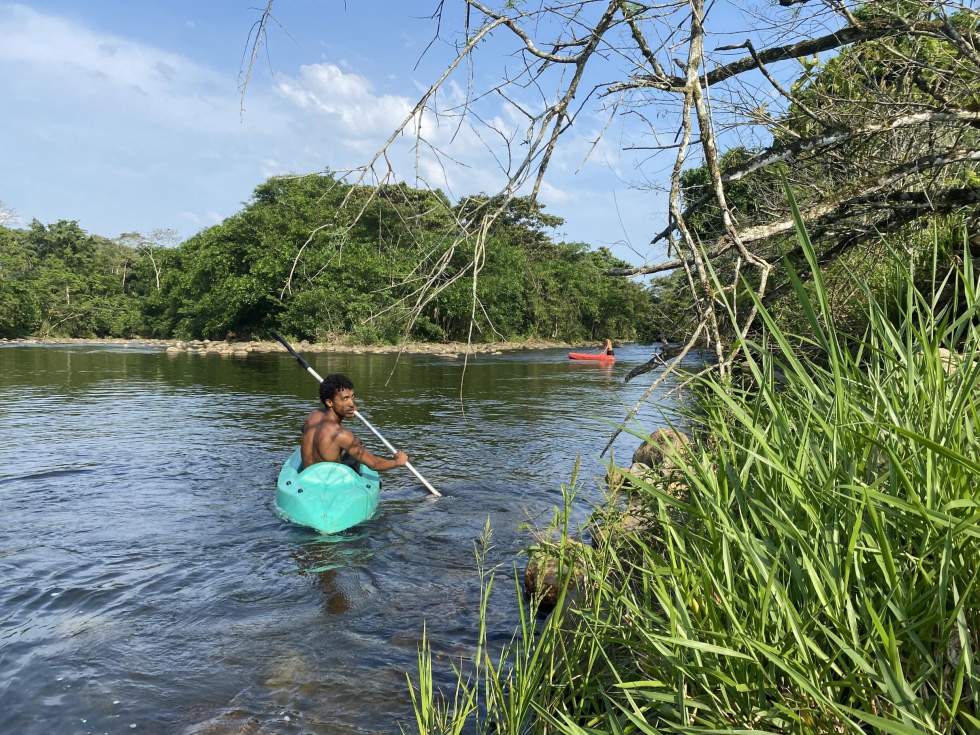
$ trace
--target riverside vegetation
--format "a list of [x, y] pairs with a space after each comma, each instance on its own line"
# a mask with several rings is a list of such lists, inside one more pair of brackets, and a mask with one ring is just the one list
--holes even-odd
[[[502, 652], [488, 645], [483, 627], [471, 668], [460, 668], [457, 689], [447, 698], [432, 686], [432, 652], [423, 644], [414, 699], [419, 732], [584, 733], [971, 733], [979, 730], [980, 665], [975, 657], [980, 639], [980, 530], [978, 411], [980, 377], [977, 275], [964, 237], [953, 268], [935, 231], [931, 257], [894, 257], [889, 288], [875, 294], [857, 277], [852, 282], [864, 295], [866, 330], [857, 336], [842, 330], [835, 321], [813, 248], [799, 219], [798, 234], [812, 284], [790, 271], [793, 294], [807, 333], [792, 336], [760, 301], [765, 333], [740, 344], [739, 370], [727, 380], [713, 373], [694, 378], [693, 447], [672, 455], [669, 474], [631, 472], [611, 466], [610, 472], [648, 523], [628, 533], [602, 533], [588, 547], [571, 542], [567, 512], [575, 486], [566, 487], [566, 508], [555, 517], [560, 539], [551, 546], [565, 574], [555, 610], [536, 625], [533, 606], [520, 605], [520, 627]], [[487, 591], [496, 571], [481, 569]], [[572, 586], [572, 568], [583, 576]]]
[[[68, 281], [75, 254], [67, 247], [45, 281], [31, 270], [42, 240], [70, 223], [0, 233], [0, 330], [51, 333], [98, 328], [214, 339], [276, 327], [296, 337], [327, 340], [340, 333], [364, 341], [410, 338], [444, 340], [494, 334], [573, 338], [601, 336], [683, 339], [707, 322], [719, 355], [732, 354], [731, 372], [690, 376], [692, 448], [671, 457], [669, 474], [609, 468], [616, 493], [601, 514], [615, 517], [623, 503], [645, 520], [627, 533], [595, 533], [592, 547], [573, 542], [568, 520], [574, 481], [554, 522], [561, 539], [548, 545], [565, 573], [553, 613], [542, 621], [523, 603], [514, 639], [501, 652], [480, 626], [474, 655], [460, 662], [454, 691], [435, 687], [434, 652], [424, 639], [412, 688], [418, 730], [427, 733], [960, 733], [978, 732], [980, 616], [977, 385], [980, 375], [977, 324], [977, 23], [972, 9], [921, 0], [857, 4], [779, 0], [786, 13], [840, 13], [847, 25], [831, 32], [820, 14], [807, 19], [816, 34], [800, 45], [835, 52], [823, 61], [784, 39], [796, 20], [772, 21], [771, 49], [711, 68], [702, 60], [704, 2], [678, 4], [610, 3], [588, 34], [566, 20], [587, 4], [505, 4], [527, 23], [544, 13], [573, 35], [531, 45], [517, 21], [509, 24], [523, 49], [568, 49], [580, 69], [613, 23], [635, 40], [620, 86], [652, 104], [656, 92], [681, 95], [684, 130], [676, 160], [670, 224], [657, 238], [675, 246], [678, 261], [624, 269], [605, 252], [552, 242], [543, 232], [555, 222], [527, 201], [477, 197], [452, 205], [440, 194], [401, 186], [353, 190], [329, 177], [269, 180], [243, 212], [170, 251], [147, 245], [92, 257], [114, 300], [76, 316], [85, 284]], [[725, 80], [762, 67], [761, 58], [798, 62], [802, 72], [789, 88], [770, 80], [787, 104], [779, 108], [764, 94], [726, 111], [765, 128], [773, 143], [760, 150], [734, 148], [718, 156], [709, 110], [696, 110], [705, 165], [687, 157], [693, 101], [711, 84], [715, 105], [723, 105]], [[506, 205], [484, 252], [446, 244], [495, 201]], [[561, 74], [569, 86], [530, 123], [559, 132], [580, 75]], [[651, 48], [642, 29], [690, 29], [686, 78], [669, 73], [684, 55], [683, 44]], [[648, 292], [598, 275], [661, 273]], [[480, 622], [496, 575], [477, 555], [485, 588]], [[804, 203], [785, 217], [785, 178]], [[432, 272], [441, 274], [430, 302], [417, 289]], [[528, 70], [568, 61], [551, 55], [527, 65]], [[732, 250], [734, 222], [750, 252]], [[466, 273], [480, 268], [476, 302]], [[557, 138], [527, 136], [551, 147]], [[527, 145], [528, 162], [542, 151]]]
[[440, 192], [422, 191], [403, 185], [353, 189], [327, 174], [272, 179], [260, 185], [243, 211], [171, 248], [134, 233], [114, 241], [84, 232], [75, 222], [33, 223], [25, 229], [0, 228], [0, 337], [37, 336], [206, 339], [247, 338], [275, 329], [298, 340], [375, 342], [468, 340], [473, 320], [473, 342], [535, 338], [569, 341], [614, 336], [623, 339], [649, 339], [651, 301], [645, 287], [603, 274], [612, 267], [624, 265], [603, 248], [591, 251], [585, 244], [555, 242], [545, 233], [563, 222], [526, 199], [514, 199], [491, 231], [473, 300], [472, 245], [446, 246], [454, 224], [487, 200], [472, 196], [453, 206]]

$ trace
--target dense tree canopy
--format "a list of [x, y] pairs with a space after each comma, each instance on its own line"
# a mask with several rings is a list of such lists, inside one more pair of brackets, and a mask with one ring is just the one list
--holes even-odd
[[650, 300], [641, 287], [602, 274], [610, 268], [624, 265], [604, 249], [592, 250], [582, 243], [555, 243], [546, 232], [562, 223], [525, 198], [513, 199], [492, 228], [474, 292], [472, 244], [451, 241], [456, 223], [493, 202], [475, 195], [454, 205], [440, 192], [420, 191], [399, 183], [378, 189], [345, 185], [330, 175], [273, 178], [259, 186], [245, 209], [172, 249], [131, 232], [115, 242], [85, 233], [75, 222], [33, 223], [27, 230], [0, 229], [0, 335], [145, 336], [195, 338], [250, 337], [274, 328], [298, 338], [323, 340], [342, 336], [359, 341], [393, 341], [405, 335], [422, 340], [466, 340], [472, 320], [474, 341], [534, 337], [559, 339], [632, 338], [648, 336]]
[[[975, 4], [958, 0], [771, 0], [767, 3], [685, 1], [661, 3], [590, 0], [534, 3], [463, 0], [436, 6], [436, 33], [452, 51], [442, 70], [382, 146], [350, 175], [357, 183], [390, 181], [395, 175], [393, 154], [405, 136], [436, 165], [453, 165], [452, 151], [434, 133], [440, 118], [488, 135], [490, 152], [499, 167], [499, 205], [484, 208], [477, 223], [461, 219], [458, 237], [477, 241], [471, 252], [477, 264], [490, 244], [481, 239], [519, 192], [540, 193], [559, 149], [580, 139], [590, 112], [604, 120], [594, 144], [651, 152], [635, 159], [640, 185], [669, 190], [666, 220], [650, 238], [648, 263], [608, 271], [621, 277], [681, 271], [697, 316], [689, 344], [707, 341], [723, 374], [735, 355], [730, 338], [758, 330], [758, 306], [789, 278], [783, 263], [802, 254], [791, 242], [795, 220], [781, 186], [783, 173], [795, 192], [799, 213], [826, 263], [876, 248], [883, 234], [900, 240], [915, 223], [922, 232], [935, 217], [961, 218], [980, 202], [976, 176], [980, 119], [980, 38]], [[518, 123], [500, 125], [485, 107], [500, 96], [516, 108]], [[482, 52], [488, 38], [513, 52], [489, 72]], [[440, 103], [440, 95], [465, 73], [465, 102]], [[750, 176], [781, 196], [757, 200], [745, 199]], [[270, 0], [258, 25], [252, 59], [273, 4]], [[453, 8], [463, 11], [456, 31], [446, 31]], [[477, 83], [471, 69], [479, 62], [483, 72]], [[666, 167], [660, 153], [675, 159]], [[606, 133], [616, 123], [620, 136]]]
[[146, 275], [137, 253], [103, 238], [86, 234], [75, 222], [62, 221], [46, 226], [35, 221], [25, 230], [0, 229], [0, 336], [15, 336], [30, 334], [76, 336], [103, 336], [132, 334], [141, 327], [140, 284]]

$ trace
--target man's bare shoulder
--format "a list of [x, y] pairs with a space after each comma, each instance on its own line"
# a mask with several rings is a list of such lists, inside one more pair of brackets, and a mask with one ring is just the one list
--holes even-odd
[[327, 423], [323, 423], [315, 428], [315, 442], [319, 447], [334, 446], [344, 449], [349, 449], [357, 443], [357, 439], [352, 432], [340, 425]]
[[307, 430], [314, 434], [315, 440], [318, 443], [328, 442], [342, 446], [347, 446], [353, 436], [350, 431], [338, 424], [327, 421], [321, 421]]
[[321, 409], [314, 409], [308, 416], [305, 421], [303, 426], [303, 430], [306, 431], [318, 425], [326, 420], [326, 412]]

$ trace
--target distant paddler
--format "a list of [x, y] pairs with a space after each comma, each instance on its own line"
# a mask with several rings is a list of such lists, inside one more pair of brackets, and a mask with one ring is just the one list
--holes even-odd
[[301, 444], [302, 470], [321, 462], [337, 462], [347, 465], [357, 472], [361, 463], [380, 472], [407, 465], [410, 460], [404, 451], [396, 451], [391, 459], [379, 457], [370, 452], [350, 430], [342, 425], [345, 419], [355, 416], [357, 410], [353, 382], [343, 374], [330, 374], [324, 378], [319, 387], [319, 396], [322, 406], [311, 412], [304, 423]]
[[568, 352], [568, 358], [572, 360], [577, 360], [594, 361], [606, 366], [611, 366], [615, 361], [615, 355], [612, 343], [610, 339], [606, 338], [602, 348], [599, 352], [595, 353], [590, 352], [586, 353], [572, 352]]

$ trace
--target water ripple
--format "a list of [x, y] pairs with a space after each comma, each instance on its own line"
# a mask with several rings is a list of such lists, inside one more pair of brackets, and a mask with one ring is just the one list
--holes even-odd
[[[648, 357], [646, 349], [625, 349], [614, 371], [569, 364], [562, 351], [474, 357], [466, 368], [463, 404], [459, 399], [462, 360], [404, 356], [392, 375], [393, 357], [313, 355], [315, 370], [346, 370], [355, 381], [365, 414], [395, 443], [408, 449], [418, 467], [447, 496], [436, 502], [409, 473], [387, 472], [377, 517], [343, 534], [324, 536], [282, 522], [273, 511], [273, 487], [280, 463], [298, 437], [303, 416], [314, 405], [315, 385], [283, 355], [252, 355], [246, 361], [130, 350], [0, 349], [0, 610], [0, 732], [30, 733], [129, 731], [204, 733], [327, 733], [391, 731], [412, 715], [403, 674], [414, 671], [419, 638], [426, 620], [438, 658], [470, 655], [480, 597], [474, 552], [488, 519], [494, 530], [487, 563], [500, 566], [488, 623], [492, 640], [507, 641], [516, 622], [511, 575], [527, 540], [523, 525], [548, 519], [577, 457], [583, 461], [575, 521], [584, 523], [605, 470], [598, 454], [614, 422], [643, 391], [642, 384], [622, 385], [621, 375]], [[644, 409], [645, 426], [656, 425], [669, 404]], [[628, 454], [637, 441], [624, 435], [615, 451]], [[451, 667], [440, 666], [438, 680], [448, 685]]]

